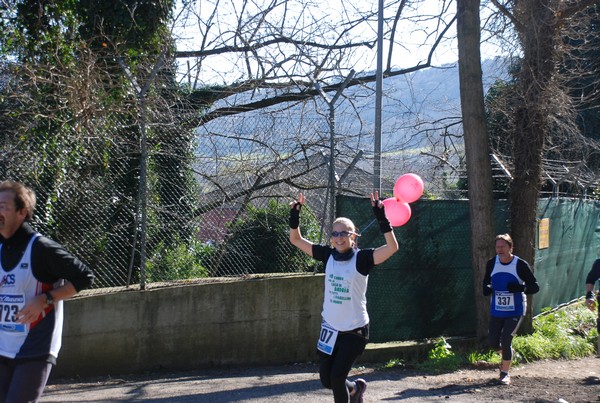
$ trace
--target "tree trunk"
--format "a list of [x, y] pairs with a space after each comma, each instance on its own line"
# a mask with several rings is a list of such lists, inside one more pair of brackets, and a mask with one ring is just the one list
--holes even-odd
[[489, 298], [482, 296], [482, 284], [486, 263], [494, 254], [494, 235], [492, 178], [484, 104], [480, 50], [480, 33], [479, 0], [457, 0], [457, 33], [459, 56], [459, 72], [461, 103], [468, 181], [468, 190], [471, 232], [473, 283], [476, 301], [477, 321], [477, 336], [481, 341], [487, 333], [487, 320], [489, 312]]
[[[542, 158], [548, 124], [548, 117], [552, 110], [552, 97], [553, 79], [556, 73], [556, 50], [555, 43], [557, 36], [554, 12], [550, 6], [551, 0], [528, 0], [519, 2], [516, 9], [520, 21], [525, 22], [518, 27], [523, 51], [523, 59], [519, 79], [520, 106], [516, 111], [513, 155], [514, 159], [514, 180], [511, 195], [511, 231], [514, 242], [514, 253], [528, 262], [533, 269], [535, 254], [535, 235], [538, 203], [541, 180]], [[519, 331], [524, 334], [532, 333], [532, 304], [530, 299], [527, 308], [526, 317]]]

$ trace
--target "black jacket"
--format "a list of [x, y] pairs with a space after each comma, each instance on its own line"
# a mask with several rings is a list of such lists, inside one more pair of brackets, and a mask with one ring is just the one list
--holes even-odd
[[[77, 291], [89, 288], [95, 279], [92, 270], [58, 243], [41, 235], [32, 246], [32, 273], [37, 280], [43, 283], [54, 283], [61, 279], [71, 282]], [[3, 269], [8, 272], [15, 268], [23, 255], [29, 241], [35, 232], [28, 223], [24, 223], [10, 238], [6, 239], [0, 235], [0, 242], [2, 246], [0, 259]]]

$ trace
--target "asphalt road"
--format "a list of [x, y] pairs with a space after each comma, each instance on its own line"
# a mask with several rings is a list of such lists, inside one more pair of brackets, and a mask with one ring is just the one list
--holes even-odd
[[[232, 402], [300, 402], [329, 403], [333, 401], [331, 391], [322, 388], [318, 378], [317, 367], [311, 363], [287, 366], [242, 368], [166, 374], [160, 373], [143, 376], [109, 377], [81, 380], [58, 380], [48, 385], [41, 402], [205, 402], [209, 403]], [[600, 358], [589, 357], [577, 360], [539, 362], [520, 366], [512, 369], [513, 386], [499, 386], [495, 380], [497, 375], [495, 368], [474, 369], [439, 375], [429, 375], [406, 369], [383, 369], [375, 367], [360, 367], [352, 371], [351, 378], [362, 377], [369, 382], [364, 402], [379, 402], [396, 401], [408, 403], [450, 401], [467, 403], [533, 401], [573, 403], [578, 402], [600, 401]]]

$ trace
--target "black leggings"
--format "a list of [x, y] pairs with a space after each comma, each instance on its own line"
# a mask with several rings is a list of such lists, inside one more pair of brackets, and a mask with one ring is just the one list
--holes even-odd
[[9, 359], [0, 356], [0, 403], [33, 403], [38, 401], [42, 394], [49, 376], [53, 365], [45, 360], [30, 360], [26, 361]]
[[333, 390], [334, 400], [335, 403], [348, 403], [349, 399], [349, 392], [353, 387], [353, 383], [346, 379], [357, 357], [361, 355], [364, 350], [367, 343], [367, 339], [355, 333], [339, 333], [332, 353], [330, 356], [318, 350], [320, 362], [319, 374], [322, 385], [326, 388]]
[[490, 318], [488, 338], [491, 348], [497, 351], [502, 350], [502, 360], [512, 360], [512, 341], [522, 321], [523, 316], [519, 316], [515, 317], [508, 317], [504, 318], [492, 317]]

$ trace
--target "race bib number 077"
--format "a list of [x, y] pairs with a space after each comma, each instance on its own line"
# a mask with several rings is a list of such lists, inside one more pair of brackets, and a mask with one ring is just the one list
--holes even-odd
[[318, 342], [317, 347], [318, 350], [326, 354], [331, 355], [338, 335], [338, 331], [329, 325], [327, 322], [323, 321], [322, 324]]

